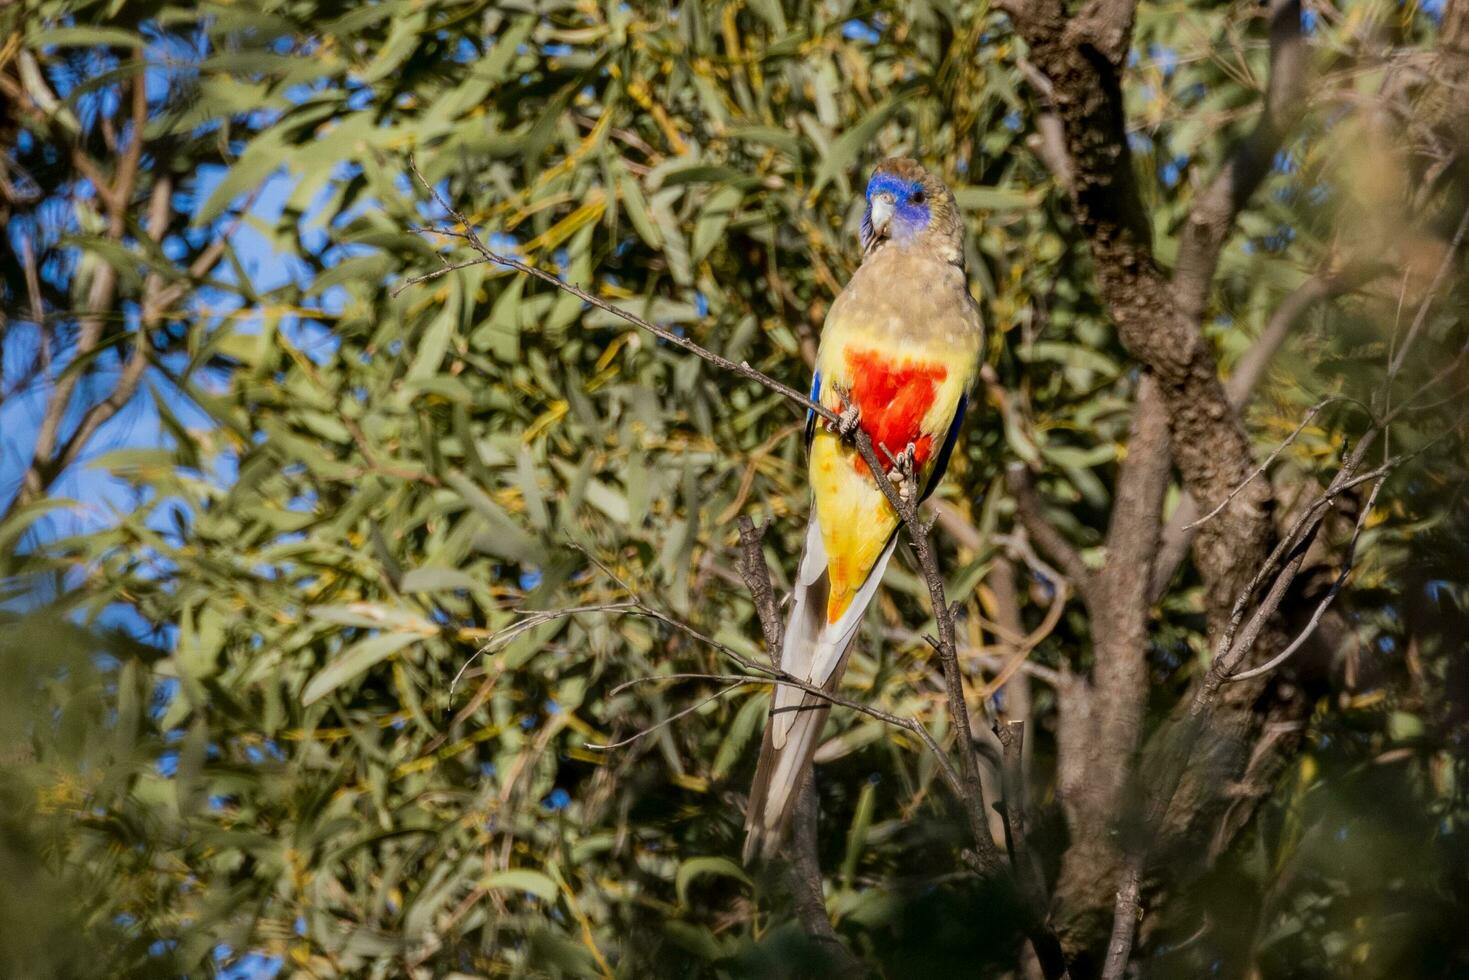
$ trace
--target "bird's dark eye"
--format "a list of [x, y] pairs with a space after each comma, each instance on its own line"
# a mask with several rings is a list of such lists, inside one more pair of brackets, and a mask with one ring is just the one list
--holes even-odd
[[917, 190], [912, 194], [910, 199], [913, 204], [922, 204], [925, 200], [925, 193], [921, 190]]

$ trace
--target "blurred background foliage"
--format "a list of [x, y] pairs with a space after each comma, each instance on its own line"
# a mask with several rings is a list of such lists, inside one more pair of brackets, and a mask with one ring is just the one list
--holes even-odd
[[[769, 976], [816, 968], [779, 879], [736, 864], [743, 800], [768, 689], [656, 677], [729, 671], [715, 649], [619, 606], [632, 594], [735, 649], [762, 656], [751, 605], [734, 573], [735, 517], [775, 518], [766, 546], [779, 577], [793, 569], [807, 505], [796, 411], [762, 389], [730, 379], [566, 295], [485, 265], [396, 291], [464, 250], [414, 228], [443, 218], [409, 176], [406, 156], [498, 246], [801, 388], [826, 309], [854, 267], [864, 174], [882, 155], [916, 154], [951, 181], [968, 222], [969, 272], [987, 315], [996, 383], [940, 496], [973, 535], [944, 541], [976, 698], [1005, 661], [993, 575], [1011, 572], [1012, 507], [999, 476], [1016, 459], [1037, 471], [1054, 520], [1078, 544], [1099, 549], [1137, 379], [1100, 308], [1063, 191], [1036, 153], [1037, 126], [1009, 22], [983, 3], [760, 0], [702, 3], [267, 0], [187, 5], [42, 1], [0, 7], [4, 323], [0, 735], [0, 971], [6, 975]], [[1394, 435], [1394, 449], [1427, 449], [1387, 486], [1344, 606], [1352, 628], [1309, 684], [1317, 705], [1302, 752], [1213, 873], [1151, 911], [1142, 960], [1151, 976], [1464, 976], [1469, 888], [1465, 785], [1466, 473], [1461, 441], [1427, 441], [1460, 423], [1462, 367]], [[1226, 253], [1209, 328], [1227, 373], [1291, 289], [1364, 242], [1406, 270], [1312, 313], [1290, 341], [1248, 412], [1265, 456], [1325, 394], [1369, 398], [1380, 383], [1393, 325], [1415, 310], [1443, 253], [1444, 228], [1403, 218], [1409, 187], [1373, 125], [1383, 75], [1421, 67], [1443, 11], [1434, 4], [1347, 1], [1306, 7], [1315, 71], [1308, 114]], [[838, 934], [888, 976], [999, 975], [1019, 969], [1013, 902], [967, 873], [932, 758], [869, 718], [837, 710], [821, 758], [821, 859]], [[1129, 73], [1133, 144], [1164, 262], [1195, 192], [1257, 109], [1265, 68], [1264, 23], [1246, 3], [1143, 4]], [[1088, 662], [1086, 618], [1022, 562], [1018, 606], [1036, 670], [1006, 678], [999, 709], [1032, 720], [1032, 789], [1047, 861], [1064, 845], [1052, 790], [1051, 672]], [[909, 564], [894, 563], [843, 693], [943, 728], [942, 686], [923, 641], [926, 601]], [[1152, 662], [1160, 716], [1208, 657], [1196, 579], [1185, 569], [1160, 600]], [[1321, 414], [1276, 468], [1286, 502], [1325, 482], [1363, 418], [1343, 401]], [[1454, 361], [1465, 335], [1458, 273], [1401, 383], [1406, 391]], [[48, 404], [69, 378], [62, 439], [120, 390], [122, 398], [57, 466], [31, 466]], [[624, 738], [704, 704], [623, 748], [592, 749]]]

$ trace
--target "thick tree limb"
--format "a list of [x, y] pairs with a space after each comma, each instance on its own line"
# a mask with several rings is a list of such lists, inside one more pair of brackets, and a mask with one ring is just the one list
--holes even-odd
[[[1227, 622], [1217, 636], [1212, 660], [1174, 733], [1156, 783], [1150, 788], [1145, 817], [1132, 836], [1113, 911], [1113, 928], [1105, 975], [1121, 977], [1136, 929], [1138, 885], [1154, 836], [1162, 832], [1196, 747], [1214, 727], [1223, 703], [1220, 692], [1230, 682], [1255, 681], [1286, 661], [1312, 632], [1351, 571], [1357, 543], [1386, 476], [1403, 461], [1450, 434], [1446, 432], [1413, 453], [1389, 458], [1373, 470], [1357, 474], [1378, 438], [1386, 439], [1395, 412], [1375, 421], [1348, 454], [1325, 491], [1303, 510], [1236, 598]], [[1297, 637], [1257, 669], [1247, 669], [1244, 665], [1293, 586], [1335, 499], [1350, 489], [1367, 482], [1375, 482], [1346, 549], [1338, 576]], [[1469, 228], [1468, 207], [1398, 352], [1391, 358], [1378, 402], [1386, 408], [1395, 374], [1420, 334], [1418, 328], [1443, 284]], [[1251, 599], [1263, 588], [1264, 595], [1251, 611]]]
[[[1226, 395], [1236, 412], [1243, 412], [1279, 350], [1307, 314], [1318, 305], [1354, 291], [1386, 273], [1387, 265], [1374, 261], [1350, 262], [1338, 271], [1321, 273], [1308, 279], [1283, 299], [1254, 343], [1240, 360], [1225, 384]], [[1162, 532], [1151, 593], [1153, 602], [1158, 600], [1187, 554], [1194, 539], [1194, 533], [1187, 526], [1199, 517], [1199, 508], [1186, 492]]]
[[1071, 829], [1072, 843], [1063, 855], [1056, 895], [1060, 933], [1073, 954], [1089, 946], [1100, 931], [1123, 854], [1112, 828], [1126, 805], [1127, 790], [1141, 736], [1148, 689], [1147, 649], [1151, 607], [1149, 588], [1168, 477], [1168, 430], [1159, 392], [1149, 376], [1141, 382], [1126, 455], [1120, 470], [1106, 544], [1106, 562], [1096, 581], [1094, 600], [1090, 607], [1095, 662], [1089, 679], [1077, 679], [1059, 691], [1061, 715], [1058, 719], [1058, 787]]
[[[1125, 0], [1092, 0], [1077, 17], [1067, 18], [1059, 0], [1033, 0], [1007, 8], [1030, 48], [1030, 58], [1052, 84], [1052, 103], [1064, 127], [1074, 174], [1073, 208], [1092, 253], [1099, 291], [1126, 348], [1151, 371], [1158, 384], [1172, 440], [1172, 455], [1191, 494], [1212, 506], [1242, 480], [1252, 464], [1252, 450], [1245, 429], [1225, 398], [1214, 357], [1195, 318], [1177, 304], [1175, 288], [1158, 267], [1151, 251], [1151, 228], [1138, 188], [1127, 143], [1120, 71], [1130, 39], [1133, 5]], [[1207, 528], [1199, 537], [1198, 560], [1209, 587], [1210, 609], [1218, 617], [1238, 590], [1241, 561], [1264, 550], [1270, 533], [1268, 488], [1260, 487], [1236, 500], [1216, 527]]]
[[836, 933], [827, 911], [822, 886], [823, 878], [818, 859], [818, 804], [813, 770], [804, 779], [794, 815], [791, 838], [784, 852], [788, 858], [787, 879], [797, 916], [809, 938], [829, 957], [832, 975], [855, 978], [868, 975], [869, 971], [850, 951]]
[[[833, 969], [849, 976], [860, 976], [866, 973], [865, 967], [843, 944], [832, 925], [825, 906], [818, 846], [819, 804], [813, 767], [803, 781], [785, 854], [788, 860], [787, 879], [798, 917], [806, 933], [831, 959]], [[784, 629], [763, 550], [763, 539], [769, 525], [755, 526], [748, 516], [742, 515], [737, 520], [741, 545], [737, 568], [751, 594], [773, 666], [778, 669]]]
[[1069, 578], [1080, 595], [1088, 599], [1092, 594], [1094, 575], [1073, 545], [1054, 527], [1044, 513], [1044, 507], [1029, 470], [1021, 463], [1012, 463], [1006, 470], [1006, 484], [1016, 504], [1016, 516], [1037, 548]]
[[1067, 770], [1085, 766], [1089, 777], [1072, 781], [1081, 795], [1067, 802], [1073, 844], [1066, 853], [1056, 902], [1077, 919], [1062, 926], [1072, 952], [1091, 946], [1102, 931], [1102, 914], [1122, 856], [1107, 832], [1130, 771], [1146, 695], [1146, 631], [1162, 501], [1172, 456], [1188, 492], [1207, 507], [1224, 502], [1221, 519], [1202, 526], [1195, 545], [1196, 562], [1204, 578], [1211, 630], [1217, 633], [1235, 596], [1268, 547], [1272, 532], [1270, 487], [1246, 479], [1254, 465], [1252, 444], [1220, 381], [1217, 363], [1200, 325], [1220, 254], [1241, 209], [1267, 173], [1301, 87], [1304, 64], [1297, 0], [1274, 0], [1271, 7], [1272, 74], [1260, 120], [1198, 200], [1183, 237], [1176, 277], [1166, 278], [1153, 259], [1150, 227], [1129, 156], [1120, 72], [1130, 43], [1134, 6], [1127, 0], [1093, 0], [1069, 20], [1059, 0], [1013, 0], [1007, 7], [1036, 64], [1051, 84], [1050, 100], [1065, 130], [1074, 176], [1072, 200], [1077, 221], [1089, 244], [1101, 296], [1129, 353], [1143, 363], [1156, 390], [1140, 389], [1132, 442], [1146, 432], [1148, 451], [1131, 448], [1122, 472], [1104, 568], [1099, 572], [1093, 629], [1097, 647], [1093, 680], [1074, 682], [1070, 702], [1063, 687], [1059, 738], [1062, 790]]

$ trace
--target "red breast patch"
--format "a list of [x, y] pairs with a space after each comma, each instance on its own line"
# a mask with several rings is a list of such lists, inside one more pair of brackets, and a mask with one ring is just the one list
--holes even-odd
[[[947, 368], [941, 364], [894, 357], [878, 351], [849, 349], [843, 353], [852, 378], [851, 396], [861, 412], [860, 426], [868, 435], [881, 459], [896, 456], [912, 442], [915, 447], [915, 467], [920, 470], [933, 453], [932, 438], [921, 430], [922, 421], [934, 404], [937, 387], [947, 376]], [[853, 459], [857, 470], [865, 475], [867, 467], [859, 455]]]

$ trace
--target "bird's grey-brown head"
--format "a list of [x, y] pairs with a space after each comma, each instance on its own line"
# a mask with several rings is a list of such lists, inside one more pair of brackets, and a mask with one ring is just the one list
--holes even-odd
[[869, 254], [881, 244], [889, 242], [903, 248], [917, 247], [931, 250], [946, 260], [958, 264], [962, 262], [962, 225], [954, 196], [942, 180], [910, 158], [888, 158], [877, 165], [869, 181], [866, 194], [866, 208], [862, 224], [862, 241], [864, 254]]

